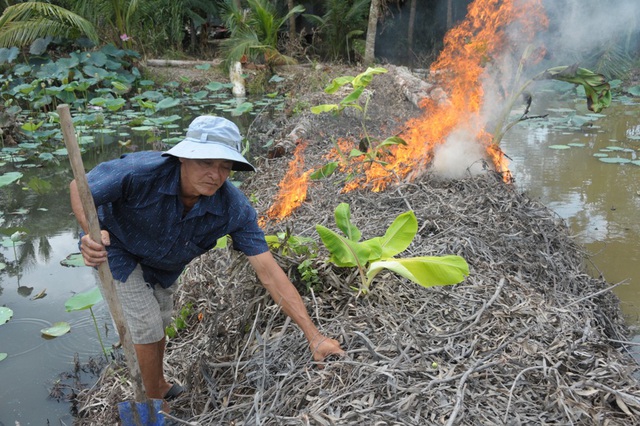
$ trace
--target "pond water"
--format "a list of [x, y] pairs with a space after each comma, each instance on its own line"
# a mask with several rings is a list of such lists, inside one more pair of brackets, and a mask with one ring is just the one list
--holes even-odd
[[[96, 285], [96, 277], [88, 267], [64, 267], [59, 263], [68, 255], [77, 251], [78, 228], [72, 215], [68, 199], [68, 185], [71, 175], [66, 157], [61, 155], [59, 164], [35, 168], [21, 167], [19, 171], [24, 175], [20, 181], [0, 189], [0, 228], [21, 226], [28, 230], [25, 243], [15, 248], [0, 245], [0, 262], [9, 265], [0, 271], [0, 305], [14, 310], [13, 319], [0, 327], [0, 351], [9, 355], [0, 365], [0, 425], [14, 425], [17, 420], [21, 425], [72, 424], [71, 407], [63, 398], [59, 401], [48, 396], [54, 384], [60, 383], [64, 392], [76, 381], [91, 384], [95, 377], [88, 371], [81, 371], [76, 375], [60, 375], [64, 372], [74, 373], [74, 356], [83, 367], [92, 359], [101, 359], [101, 349], [89, 311], [66, 313], [63, 303], [74, 294], [91, 289]], [[575, 103], [566, 101], [560, 104], [542, 106], [531, 114], [550, 114], [547, 119], [525, 121], [509, 131], [502, 142], [502, 148], [512, 160], [511, 167], [518, 187], [551, 208], [567, 221], [578, 239], [592, 256], [594, 273], [601, 273], [611, 283], [625, 282], [614, 290], [622, 300], [622, 307], [628, 322], [638, 333], [640, 327], [640, 270], [635, 265], [640, 259], [638, 208], [640, 204], [640, 167], [633, 164], [604, 163], [593, 155], [599, 153], [633, 159], [640, 148], [640, 105], [617, 103], [600, 115], [588, 115], [582, 99]], [[100, 161], [115, 157], [129, 149], [114, 142], [122, 137], [112, 134], [103, 137], [98, 147], [84, 154], [85, 168], [90, 169]], [[116, 340], [104, 303], [94, 309], [106, 345]], [[40, 330], [60, 320], [71, 323], [71, 332], [55, 339], [44, 338]], [[41, 194], [23, 187], [35, 176], [52, 183], [51, 191]], [[132, 139], [139, 149], [151, 149], [154, 143], [134, 135]], [[12, 163], [0, 165], [0, 175], [17, 169]], [[568, 149], [551, 149], [552, 145], [566, 145]], [[37, 298], [44, 291], [46, 296]]]
[[510, 168], [515, 178], [515, 185], [550, 208], [565, 220], [590, 257], [590, 272], [596, 276], [602, 275], [610, 284], [620, 284], [613, 291], [621, 300], [621, 307], [627, 323], [636, 336], [634, 340], [640, 341], [640, 271], [637, 265], [640, 260], [640, 165], [637, 161], [640, 153], [640, 105], [624, 97], [598, 115], [588, 112], [583, 99], [570, 103], [544, 104], [531, 110], [531, 115], [550, 114], [546, 119], [521, 122], [508, 132], [502, 142], [501, 147], [512, 160]]

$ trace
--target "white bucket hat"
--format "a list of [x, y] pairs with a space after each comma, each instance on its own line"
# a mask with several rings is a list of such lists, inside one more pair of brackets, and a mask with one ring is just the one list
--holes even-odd
[[241, 136], [238, 127], [231, 121], [222, 117], [205, 115], [195, 118], [189, 126], [184, 140], [162, 154], [163, 156], [170, 155], [177, 157], [191, 159], [226, 159], [234, 162], [232, 170], [241, 171], [256, 171], [255, 167], [248, 162], [241, 154]]

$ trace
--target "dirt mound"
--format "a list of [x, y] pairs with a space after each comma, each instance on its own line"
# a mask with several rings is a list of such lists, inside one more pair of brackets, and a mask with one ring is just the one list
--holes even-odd
[[[544, 206], [528, 198], [492, 171], [481, 176], [446, 181], [426, 172], [412, 181], [393, 182], [384, 192], [372, 192], [365, 188], [344, 192], [344, 173], [309, 183], [306, 201], [286, 220], [265, 222], [266, 234], [286, 232], [319, 240], [314, 228], [317, 223], [336, 230], [332, 212], [340, 202], [350, 203], [353, 221], [367, 238], [382, 235], [397, 215], [412, 209], [418, 218], [419, 232], [404, 256], [460, 255], [469, 262], [471, 274], [463, 283], [451, 287], [423, 288], [389, 272], [378, 275], [369, 294], [357, 296], [358, 276], [354, 270], [335, 267], [325, 262], [329, 254], [320, 246], [311, 261], [321, 283], [310, 288], [303, 286], [298, 265], [309, 257], [288, 252], [275, 254], [286, 272], [299, 285], [311, 315], [323, 332], [340, 340], [348, 356], [327, 361], [322, 369], [314, 364], [302, 333], [286, 319], [260, 286], [244, 258], [229, 250], [214, 250], [189, 265], [175, 308], [192, 306], [187, 328], [171, 341], [167, 351], [168, 374], [190, 390], [173, 404], [177, 416], [199, 424], [322, 425], [383, 424], [419, 425], [432, 424], [638, 424], [640, 413], [640, 386], [633, 376], [638, 366], [619, 342], [627, 339], [618, 304], [607, 283], [584, 273], [584, 253], [572, 238], [565, 223]], [[298, 127], [303, 138], [292, 138], [291, 149], [305, 142], [303, 170], [316, 169], [327, 162], [326, 155], [338, 138], [361, 138], [361, 119], [356, 115], [292, 114], [295, 103], [315, 104], [336, 100], [319, 91], [301, 91], [290, 101], [288, 113], [258, 117], [250, 130], [257, 144], [284, 141]], [[396, 71], [374, 78], [367, 130], [380, 139], [397, 133], [408, 119], [420, 112], [398, 85]], [[78, 424], [113, 424], [117, 402], [131, 399], [131, 390], [122, 384], [122, 370], [103, 375], [95, 389], [81, 392]], [[269, 210], [291, 161], [290, 149], [282, 149], [283, 156], [257, 160], [259, 171], [241, 186], [254, 201], [260, 216]]]

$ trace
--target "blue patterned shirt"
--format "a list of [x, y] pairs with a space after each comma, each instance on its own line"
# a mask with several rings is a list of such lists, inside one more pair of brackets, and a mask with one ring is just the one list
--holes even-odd
[[141, 265], [145, 281], [167, 288], [173, 284], [191, 260], [214, 247], [218, 239], [226, 235], [231, 235], [234, 248], [250, 256], [268, 251], [263, 232], [258, 225], [256, 212], [242, 192], [227, 180], [211, 197], [203, 196], [183, 218], [184, 207], [180, 198], [180, 163], [177, 158], [169, 156], [162, 157], [160, 152], [146, 151], [124, 155], [120, 158], [99, 164], [87, 176], [89, 184], [98, 212], [101, 228], [109, 231], [111, 244], [107, 249], [110, 268], [115, 279], [124, 283], [137, 264]]

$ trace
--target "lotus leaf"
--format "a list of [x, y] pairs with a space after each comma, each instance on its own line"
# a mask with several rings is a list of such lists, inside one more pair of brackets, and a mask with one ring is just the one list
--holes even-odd
[[8, 172], [0, 176], [0, 187], [8, 185], [18, 180], [23, 176], [22, 173], [18, 172]]
[[98, 287], [94, 287], [94, 288], [88, 291], [77, 294], [68, 299], [65, 303], [65, 308], [67, 312], [71, 312], [76, 311], [85, 310], [90, 308], [102, 300], [102, 295]]
[[599, 158], [599, 160], [605, 163], [612, 163], [621, 164], [630, 163], [631, 161], [630, 159], [618, 157], [610, 157], [606, 158]]
[[64, 335], [70, 331], [70, 327], [69, 323], [65, 322], [56, 322], [50, 327], [42, 329], [41, 332], [43, 334], [50, 337], [58, 337]]
[[80, 267], [85, 266], [84, 260], [81, 254], [82, 253], [74, 253], [69, 255], [59, 263], [63, 266], [70, 267]]
[[0, 307], [0, 325], [2, 325], [8, 322], [11, 317], [13, 316], [13, 312], [10, 308], [4, 307]]
[[14, 46], [15, 47], [5, 48], [0, 48], [0, 65], [4, 64], [5, 63], [12, 63], [18, 56], [19, 52], [20, 52], [18, 48]]

